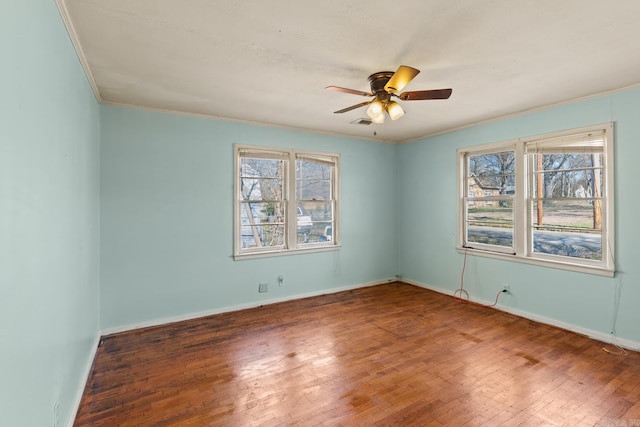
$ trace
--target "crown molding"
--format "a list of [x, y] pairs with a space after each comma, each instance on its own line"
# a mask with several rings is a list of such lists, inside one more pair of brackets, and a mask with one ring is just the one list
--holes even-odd
[[65, 0], [54, 0], [57, 6], [59, 12], [71, 41], [73, 45], [82, 67], [98, 103], [103, 103], [96, 83], [83, 50], [75, 29], [73, 25], [66, 5]]

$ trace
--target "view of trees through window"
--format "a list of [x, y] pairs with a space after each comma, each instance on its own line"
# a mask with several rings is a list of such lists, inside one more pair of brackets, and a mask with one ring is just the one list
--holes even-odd
[[241, 157], [240, 169], [241, 221], [242, 248], [257, 247], [275, 247], [284, 245], [285, 225], [284, 179], [284, 170], [285, 162], [281, 159], [272, 159]]
[[[525, 221], [530, 253], [593, 260], [603, 260], [603, 202], [605, 198], [604, 137], [594, 138], [589, 134], [570, 138], [570, 141], [537, 141], [526, 144], [523, 149], [524, 157], [522, 163], [517, 162], [515, 149], [467, 155], [465, 161], [465, 241], [467, 245], [479, 244], [493, 247], [502, 252], [514, 251], [514, 225], [517, 220]], [[516, 179], [524, 179], [527, 195], [516, 194]], [[516, 200], [524, 202], [525, 215], [519, 217], [513, 208]], [[518, 164], [529, 171], [526, 175], [516, 169]]]
[[332, 192], [332, 164], [315, 160], [302, 158], [296, 161], [296, 197], [298, 205], [298, 243], [329, 241], [332, 239], [334, 206]]
[[[240, 249], [273, 248], [290, 248], [294, 246], [315, 245], [334, 242], [335, 214], [335, 159], [318, 156], [295, 154], [291, 152], [269, 153], [247, 151], [239, 156], [239, 213]], [[295, 222], [295, 240], [289, 240], [290, 222]]]
[[469, 156], [468, 161], [467, 186], [468, 190], [467, 209], [467, 238], [469, 242], [488, 244], [509, 248], [513, 247], [513, 229], [514, 225], [513, 198], [515, 191], [515, 151], [502, 151], [500, 152]]
[[552, 154], [538, 153], [532, 155], [532, 175], [530, 201], [531, 219], [533, 231], [533, 248], [534, 252], [601, 260], [602, 256], [602, 219], [601, 200], [603, 194], [602, 153], [570, 153]]

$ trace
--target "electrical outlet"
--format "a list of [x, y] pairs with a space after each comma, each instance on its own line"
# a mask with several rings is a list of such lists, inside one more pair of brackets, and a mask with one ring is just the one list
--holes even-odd
[[278, 279], [278, 282], [279, 286], [284, 286], [284, 279], [283, 275], [279, 275], [277, 279]]
[[258, 291], [259, 293], [263, 293], [268, 292], [268, 283], [259, 283], [259, 287]]
[[504, 285], [503, 290], [503, 292], [510, 294], [511, 293], [510, 286], [511, 285]]

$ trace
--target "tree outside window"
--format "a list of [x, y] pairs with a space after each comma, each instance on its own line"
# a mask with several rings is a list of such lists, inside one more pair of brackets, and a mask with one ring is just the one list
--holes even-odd
[[338, 247], [338, 169], [339, 157], [333, 154], [304, 152], [271, 148], [236, 146], [235, 256], [271, 255], [303, 250], [319, 250]]
[[607, 124], [582, 129], [458, 150], [461, 180], [460, 197], [461, 213], [459, 247], [480, 255], [485, 254], [498, 257], [507, 256], [522, 261], [612, 276], [614, 270], [613, 251], [613, 124]]

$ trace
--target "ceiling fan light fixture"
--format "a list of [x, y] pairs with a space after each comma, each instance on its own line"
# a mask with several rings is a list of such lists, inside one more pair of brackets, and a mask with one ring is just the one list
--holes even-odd
[[368, 116], [375, 122], [375, 118], [381, 115], [383, 116], [384, 114], [384, 107], [381, 101], [377, 99], [370, 103], [370, 105], [367, 111]]
[[394, 97], [403, 101], [414, 101], [425, 100], [448, 99], [452, 93], [452, 88], [444, 89], [422, 90], [397, 93], [413, 80], [420, 71], [412, 67], [401, 65], [396, 72], [384, 71], [371, 74], [368, 78], [371, 90], [368, 92], [336, 86], [328, 86], [324, 89], [368, 97], [373, 97], [373, 99], [350, 106], [334, 112], [336, 114], [344, 113], [368, 105], [367, 114], [372, 123], [384, 123], [386, 113], [394, 121], [403, 116], [405, 112], [399, 103], [392, 101]]
[[385, 118], [384, 109], [383, 111], [376, 115], [372, 116], [370, 115], [371, 120], [373, 123], [380, 124], [384, 123]]
[[390, 101], [387, 106], [387, 111], [389, 115], [392, 120], [396, 120], [401, 117], [405, 114], [405, 112], [402, 108], [397, 102], [391, 101]]

